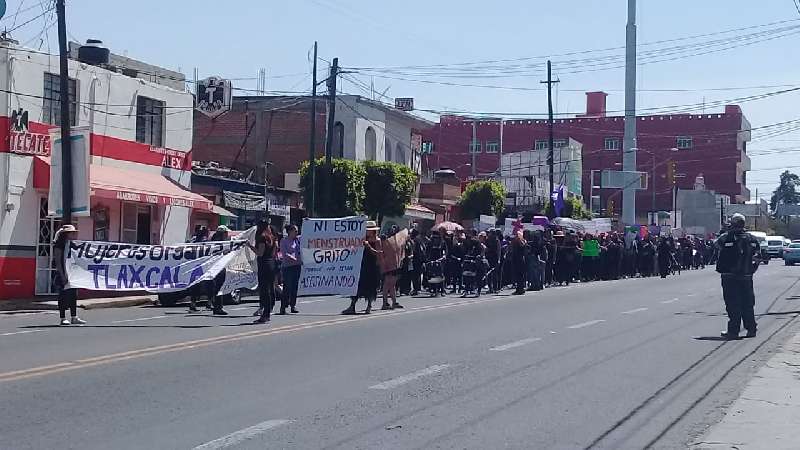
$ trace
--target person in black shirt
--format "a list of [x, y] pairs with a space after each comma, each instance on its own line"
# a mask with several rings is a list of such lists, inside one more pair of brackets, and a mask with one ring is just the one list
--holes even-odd
[[[56, 275], [54, 284], [59, 293], [58, 300], [60, 319], [60, 325], [81, 325], [87, 323], [77, 316], [77, 290], [66, 287], [68, 283], [68, 278], [65, 265], [65, 250], [68, 241], [73, 240], [77, 238], [77, 229], [71, 223], [63, 226], [55, 233], [53, 245], [53, 258], [56, 270]], [[66, 309], [70, 309], [71, 319], [66, 319]]]
[[258, 271], [259, 311], [259, 318], [253, 323], [265, 323], [269, 321], [271, 312], [275, 302], [275, 289], [274, 285], [276, 272], [276, 264], [275, 260], [277, 243], [276, 243], [275, 234], [266, 221], [260, 221], [256, 227], [255, 246], [251, 246], [257, 257]]
[[421, 287], [423, 267], [426, 262], [426, 251], [425, 244], [420, 233], [417, 229], [412, 230], [410, 235], [412, 251], [412, 256], [410, 260], [409, 274], [413, 288], [411, 295], [413, 296], [418, 295]]
[[754, 307], [755, 299], [753, 287], [753, 275], [758, 268], [760, 260], [760, 246], [758, 241], [744, 230], [745, 220], [743, 215], [736, 213], [730, 218], [730, 230], [719, 237], [716, 243], [720, 250], [716, 269], [721, 276], [723, 295], [727, 313], [729, 318], [727, 330], [721, 333], [722, 337], [728, 340], [739, 339], [740, 326], [742, 323], [747, 331], [746, 337], [755, 337], [757, 329], [754, 313]]

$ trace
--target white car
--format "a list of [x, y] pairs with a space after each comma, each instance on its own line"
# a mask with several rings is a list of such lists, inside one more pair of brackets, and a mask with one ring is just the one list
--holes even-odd
[[766, 240], [767, 242], [767, 250], [769, 258], [783, 258], [783, 251], [786, 244], [784, 236], [767, 236]]

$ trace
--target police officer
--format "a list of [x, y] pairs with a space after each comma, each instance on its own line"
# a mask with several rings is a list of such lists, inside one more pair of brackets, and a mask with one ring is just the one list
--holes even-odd
[[729, 320], [727, 330], [721, 333], [722, 337], [728, 340], [739, 339], [740, 323], [743, 323], [747, 333], [746, 337], [755, 337], [757, 327], [754, 315], [754, 306], [755, 302], [752, 277], [759, 264], [759, 242], [744, 230], [745, 220], [743, 215], [736, 213], [731, 217], [729, 231], [721, 235], [716, 242], [720, 252], [716, 269], [721, 275], [723, 295]]

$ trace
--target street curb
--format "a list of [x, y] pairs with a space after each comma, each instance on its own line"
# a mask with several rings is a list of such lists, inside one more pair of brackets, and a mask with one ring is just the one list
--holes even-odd
[[153, 304], [153, 300], [148, 297], [142, 297], [140, 298], [127, 298], [118, 300], [110, 299], [106, 302], [83, 304], [85, 305], [80, 305], [80, 300], [78, 307], [86, 310], [95, 309], [120, 308], [138, 306]]

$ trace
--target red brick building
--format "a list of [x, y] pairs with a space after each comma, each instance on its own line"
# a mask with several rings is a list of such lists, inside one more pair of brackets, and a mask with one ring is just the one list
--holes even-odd
[[[750, 138], [750, 125], [738, 105], [727, 105], [722, 113], [649, 115], [637, 117], [638, 142], [637, 169], [650, 175], [649, 189], [637, 192], [637, 215], [643, 218], [649, 210], [672, 210], [672, 188], [667, 179], [668, 166], [675, 162], [677, 188], [691, 189], [696, 176], [703, 173], [708, 189], [730, 196], [732, 203], [742, 203], [750, 198], [750, 193], [746, 186], [746, 172], [751, 168], [745, 147]], [[548, 147], [548, 128], [546, 120], [503, 119], [501, 140], [501, 119], [478, 119], [475, 126], [476, 144], [472, 145], [474, 119], [456, 116], [443, 116], [438, 124], [424, 133], [424, 141], [432, 143], [432, 151], [425, 159], [426, 169], [431, 170], [447, 167], [454, 169], [462, 179], [472, 175], [472, 148], [477, 152], [475, 170], [478, 176], [494, 175], [499, 170], [500, 154]], [[591, 196], [595, 195], [595, 209], [607, 209], [612, 201], [618, 214], [621, 201], [618, 189], [592, 189], [590, 181], [592, 170], [598, 178], [600, 170], [621, 170], [624, 117], [606, 115], [606, 94], [601, 92], [587, 93], [587, 114], [577, 117], [556, 119], [554, 130], [556, 146], [570, 138], [582, 143], [582, 194], [587, 205]]]

